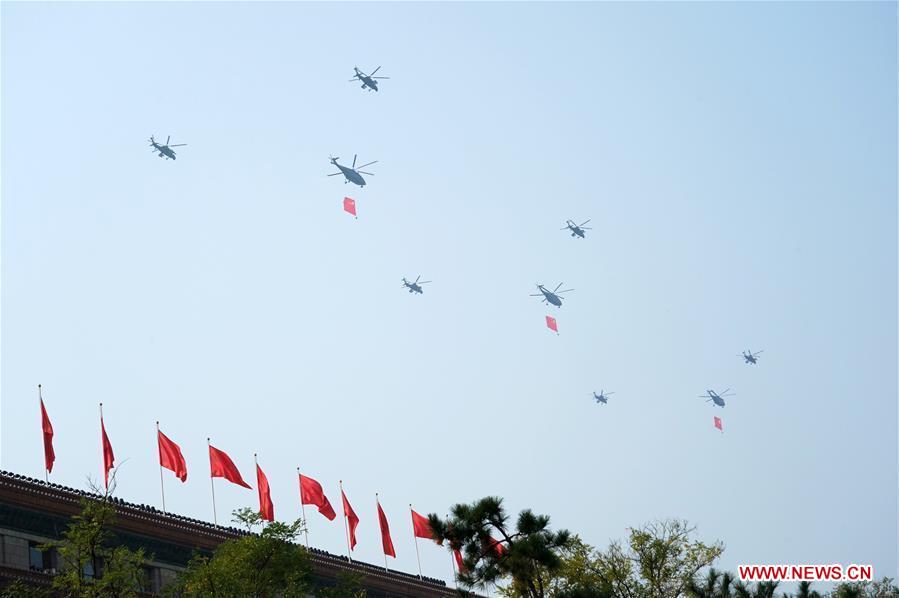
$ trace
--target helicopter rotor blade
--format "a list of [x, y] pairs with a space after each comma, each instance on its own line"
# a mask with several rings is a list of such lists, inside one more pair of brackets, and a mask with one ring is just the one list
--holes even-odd
[[563, 283], [560, 282], [558, 286], [553, 290], [553, 294], [554, 293], [561, 287]]
[[[360, 169], [369, 166], [369, 165], [377, 163], [378, 162], [377, 160], [359, 166], [358, 169]], [[355, 159], [354, 162], [354, 169], [356, 168], [355, 165]]]
[[554, 293], [558, 295], [558, 294], [565, 293], [575, 290], [573, 289], [566, 289], [568, 290], [558, 291], [554, 291]]
[[355, 169], [356, 162], [357, 156], [358, 155], [354, 154], [354, 160], [353, 158], [352, 168]]
[[528, 296], [537, 297], [543, 297], [543, 294], [541, 293], [539, 294], [531, 294]]
[[368, 76], [373, 76], [381, 67], [382, 66], [378, 66], [374, 71], [372, 71], [371, 75]]
[[166, 145], [168, 145], [170, 140], [170, 134], [167, 138], [165, 146]]
[[390, 77], [370, 77], [373, 79], [383, 80], [386, 79], [390, 79]]
[[169, 146], [170, 147], [177, 147], [189, 145], [187, 144], [174, 144]]
[[364, 174], [370, 176], [374, 176], [374, 173], [372, 173], [364, 171], [355, 171], [361, 174]]
[[338, 173], [329, 174], [326, 176], [336, 176], [344, 174], [342, 172], [338, 172]]
[[414, 282], [413, 283], [413, 284], [417, 284], [420, 278], [420, 275], [418, 275]]
[[433, 281], [423, 281], [418, 283], [419, 285], [431, 283]]
[[588, 220], [577, 226], [584, 227], [582, 226], [590, 222], [591, 220], [592, 219], [588, 219]]

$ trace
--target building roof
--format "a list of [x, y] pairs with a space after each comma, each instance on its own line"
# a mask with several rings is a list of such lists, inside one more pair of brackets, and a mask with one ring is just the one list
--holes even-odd
[[[183, 567], [193, 551], [212, 552], [222, 542], [250, 534], [246, 530], [220, 525], [161, 511], [149, 505], [131, 503], [111, 496], [108, 501], [115, 507], [117, 515], [114, 530], [121, 536], [127, 536], [130, 544], [150, 544], [156, 560]], [[47, 522], [66, 520], [81, 512], [80, 499], [104, 499], [100, 495], [38, 480], [10, 472], [0, 471], [0, 505], [8, 508], [1, 527], [13, 526], [22, 531], [46, 537], [58, 537], [58, 526]], [[456, 595], [456, 591], [447, 587], [444, 581], [397, 571], [387, 571], [382, 567], [354, 560], [319, 549], [309, 548], [314, 577], [320, 580], [333, 581], [339, 572], [353, 572], [362, 575], [363, 584], [371, 596], [445, 596]], [[167, 547], [175, 550], [153, 551], [154, 547]]]

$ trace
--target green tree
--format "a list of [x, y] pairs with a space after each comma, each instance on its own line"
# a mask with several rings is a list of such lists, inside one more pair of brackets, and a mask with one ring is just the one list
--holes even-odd
[[31, 586], [19, 580], [17, 580], [5, 587], [0, 595], [3, 598], [48, 598], [52, 595], [52, 591], [46, 588]]
[[734, 593], [737, 598], [774, 598], [776, 589], [780, 583], [776, 581], [767, 581], [759, 582], [755, 585], [743, 583], [739, 581], [734, 584]]
[[235, 522], [245, 527], [250, 533], [243, 537], [224, 542], [217, 548], [211, 558], [203, 555], [195, 556], [190, 562], [187, 569], [167, 591], [170, 595], [203, 598], [262, 598], [275, 597], [282, 598], [306, 596], [310, 590], [309, 580], [311, 568], [306, 550], [294, 542], [304, 530], [303, 520], [299, 519], [292, 523], [272, 522], [265, 525], [258, 534], [251, 532], [263, 522], [258, 512], [246, 508], [233, 512]]
[[[688, 582], [686, 589], [687, 595], [696, 598], [731, 598], [733, 595], [733, 587], [734, 579], [731, 573], [727, 572], [723, 573], [713, 568], [710, 568], [704, 581], [693, 579]], [[811, 598], [807, 596], [803, 598]]]
[[529, 509], [521, 511], [513, 529], [502, 505], [502, 498], [486, 497], [470, 505], [458, 504], [452, 508], [450, 517], [444, 520], [435, 514], [429, 514], [429, 522], [438, 540], [447, 543], [449, 549], [462, 549], [464, 570], [458, 574], [459, 581], [468, 588], [484, 587], [510, 577], [510, 587], [517, 595], [535, 598], [542, 598], [547, 595], [547, 585], [562, 565], [560, 553], [570, 543], [570, 534], [565, 530], [554, 532], [549, 530], [549, 516], [536, 515]]
[[143, 566], [148, 560], [142, 548], [135, 551], [117, 543], [111, 529], [115, 519], [115, 508], [105, 499], [81, 499], [81, 514], [75, 516], [63, 535], [62, 540], [42, 545], [42, 550], [55, 549], [58, 556], [60, 572], [53, 579], [54, 595], [89, 598], [96, 597], [115, 598], [136, 596], [138, 591], [143, 590], [145, 580]]
[[830, 595], [833, 598], [899, 598], [899, 588], [893, 582], [892, 578], [885, 577], [878, 581], [869, 581], [840, 583], [836, 585]]
[[[711, 571], [703, 581], [698, 578], [699, 572], [713, 563], [724, 550], [721, 543], [707, 544], [692, 538], [695, 528], [680, 520], [666, 520], [631, 529], [627, 545], [614, 540], [605, 551], [581, 550], [565, 562], [565, 578], [551, 580], [550, 587], [559, 588], [559, 596], [578, 596], [590, 590], [592, 596], [610, 596], [614, 598], [677, 598], [683, 596], [706, 598], [731, 597], [732, 576]], [[580, 578], [584, 583], [570, 583]]]
[[821, 598], [821, 594], [815, 590], [811, 590], [811, 582], [807, 581], [803, 581], [799, 583], [799, 584], [795, 598]]
[[337, 582], [336, 586], [323, 588], [319, 590], [317, 595], [323, 598], [363, 598], [367, 595], [362, 583], [362, 576], [354, 572], [340, 572], [337, 576]]
[[[544, 568], [541, 572], [545, 581], [545, 593], [548, 598], [612, 598], [611, 587], [603, 580], [595, 566], [595, 558], [596, 552], [593, 546], [586, 543], [578, 536], [574, 535], [570, 539], [569, 543], [559, 551], [560, 565], [552, 574]], [[513, 585], [498, 588], [499, 594], [508, 598], [516, 598], [522, 595]]]
[[611, 584], [607, 583], [596, 566], [596, 549], [585, 542], [576, 534], [571, 540], [570, 544], [561, 551], [562, 565], [550, 580], [548, 595], [554, 598], [611, 598], [612, 594]]

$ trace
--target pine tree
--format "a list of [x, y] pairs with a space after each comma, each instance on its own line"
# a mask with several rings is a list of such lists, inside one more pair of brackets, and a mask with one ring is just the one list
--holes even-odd
[[439, 541], [446, 542], [449, 548], [462, 550], [464, 571], [458, 574], [459, 581], [470, 588], [485, 587], [506, 578], [511, 578], [511, 586], [518, 595], [536, 598], [544, 598], [551, 577], [561, 567], [560, 551], [570, 543], [570, 535], [567, 530], [549, 531], [549, 516], [535, 514], [529, 509], [521, 511], [513, 529], [502, 505], [502, 498], [486, 497], [470, 505], [458, 504], [451, 509], [451, 515], [446, 521], [434, 514], [428, 515], [431, 528]]

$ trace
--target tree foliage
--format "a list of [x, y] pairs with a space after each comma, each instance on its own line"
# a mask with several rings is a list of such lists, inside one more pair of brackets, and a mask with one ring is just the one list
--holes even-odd
[[[311, 569], [306, 550], [294, 542], [304, 530], [303, 520], [299, 519], [292, 523], [272, 522], [265, 525], [258, 534], [252, 533], [240, 538], [226, 541], [217, 548], [212, 556], [197, 555], [190, 562], [187, 569], [167, 591], [171, 595], [204, 598], [262, 598], [275, 597], [282, 598], [306, 596], [310, 590], [309, 578]], [[251, 532], [263, 523], [259, 513], [249, 508], [234, 511], [234, 521]]]
[[560, 553], [570, 542], [570, 534], [565, 530], [550, 532], [548, 516], [534, 514], [529, 508], [520, 512], [513, 528], [499, 497], [487, 497], [469, 505], [457, 504], [452, 508], [450, 517], [444, 520], [434, 514], [429, 515], [430, 526], [438, 540], [446, 543], [450, 549], [460, 549], [463, 554], [463, 570], [458, 575], [459, 582], [471, 588], [482, 587], [508, 577], [518, 595], [540, 598], [546, 596], [546, 585], [562, 565]]
[[734, 595], [734, 577], [728, 572], [723, 573], [713, 568], [710, 568], [705, 579], [701, 581], [696, 578], [689, 581], [686, 588], [686, 594], [691, 598], [732, 598]]
[[98, 597], [114, 598], [136, 596], [138, 591], [144, 590], [144, 564], [148, 560], [142, 548], [135, 551], [115, 542], [115, 537], [111, 530], [115, 517], [114, 507], [106, 500], [81, 499], [81, 514], [75, 516], [63, 535], [62, 540], [41, 546], [43, 550], [55, 549], [58, 556], [60, 572], [53, 579], [53, 587], [59, 595], [85, 598]]
[[649, 523], [640, 528], [632, 528], [626, 547], [614, 540], [607, 550], [597, 553], [594, 565], [600, 576], [609, 587], [613, 596], [623, 598], [671, 598], [685, 595], [690, 587], [696, 583], [697, 576], [702, 569], [711, 565], [723, 551], [723, 545], [719, 542], [708, 544], [692, 538], [695, 528], [684, 521], [671, 519]]
[[40, 547], [42, 551], [56, 550], [60, 570], [53, 578], [52, 589], [31, 587], [21, 582], [13, 583], [4, 590], [3, 596], [30, 598], [44, 596], [80, 598], [124, 598], [136, 596], [138, 592], [146, 590], [143, 565], [148, 561], [143, 549], [133, 551], [117, 542], [111, 529], [115, 518], [115, 509], [105, 498], [99, 499], [81, 499], [81, 513], [73, 517], [61, 540], [47, 543]]
[[353, 572], [342, 572], [337, 574], [337, 584], [332, 587], [323, 588], [318, 591], [317, 596], [324, 598], [363, 598], [367, 595], [363, 585], [363, 579], [360, 574]]
[[831, 594], [832, 598], [899, 598], [899, 587], [896, 586], [892, 578], [885, 577], [878, 581], [849, 582], [837, 584]]
[[0, 593], [0, 597], [5, 598], [48, 598], [52, 595], [51, 591], [45, 588], [32, 586], [23, 582], [20, 580], [16, 580], [4, 588], [2, 593]]
[[[612, 598], [612, 592], [610, 587], [601, 576], [595, 565], [596, 553], [594, 548], [575, 535], [571, 537], [569, 543], [559, 551], [560, 565], [554, 572], [542, 571], [545, 581], [545, 596], [552, 598]], [[514, 584], [498, 588], [499, 594], [508, 598], [516, 598], [522, 595]]]

